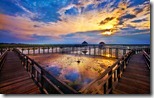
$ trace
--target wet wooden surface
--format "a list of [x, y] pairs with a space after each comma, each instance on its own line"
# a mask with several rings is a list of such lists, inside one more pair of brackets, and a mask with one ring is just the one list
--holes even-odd
[[137, 54], [136, 54], [131, 57], [133, 58], [131, 58], [129, 63], [123, 74], [121, 79], [119, 81], [117, 85], [113, 91], [113, 94], [150, 94], [150, 71], [147, 66], [144, 60], [143, 54], [141, 53]]
[[5, 94], [39, 94], [40, 92], [39, 88], [38, 87], [29, 76], [28, 73], [21, 64], [21, 62], [19, 58], [14, 52], [10, 51], [9, 51], [7, 55], [7, 57], [2, 69], [0, 72], [0, 93]]

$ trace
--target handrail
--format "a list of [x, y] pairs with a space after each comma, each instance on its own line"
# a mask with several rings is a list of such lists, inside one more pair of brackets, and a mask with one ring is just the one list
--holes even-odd
[[26, 55], [22, 53], [17, 49], [15, 49], [13, 50], [17, 53], [21, 60], [22, 64], [30, 74], [30, 75], [32, 78], [40, 88], [40, 90], [44, 93], [49, 94], [51, 93], [58, 94], [56, 93], [65, 94], [63, 93], [68, 94], [78, 94], [78, 92], [61, 81], [54, 76], [44, 69], [36, 62], [30, 58]]
[[150, 69], [150, 57], [147, 53], [147, 52], [144, 51], [146, 50], [142, 50], [144, 58], [145, 58], [146, 66], [147, 64], [149, 71]]
[[101, 79], [103, 79], [99, 82], [104, 82], [100, 84], [102, 84], [104, 89], [102, 90], [104, 90], [104, 94], [108, 93], [112, 93], [112, 91], [120, 78], [121, 78], [121, 76], [128, 63], [130, 59], [130, 56], [136, 51], [132, 50], [126, 54], [119, 59], [118, 60], [118, 61], [113, 64], [114, 65], [108, 67], [102, 74], [102, 75], [98, 77], [98, 78], [94, 80], [83, 89], [82, 90], [81, 92], [86, 92], [84, 91], [88, 90], [88, 88]]
[[9, 50], [6, 49], [4, 53], [0, 56], [0, 72], [6, 59], [7, 51]]

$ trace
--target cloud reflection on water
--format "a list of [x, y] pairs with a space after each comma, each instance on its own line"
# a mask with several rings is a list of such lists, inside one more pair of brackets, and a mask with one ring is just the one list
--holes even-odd
[[[88, 84], [93, 80], [97, 78], [98, 76], [102, 74], [107, 67], [112, 65], [116, 60], [117, 59], [112, 59], [100, 57], [89, 57], [76, 55], [70, 55], [62, 54], [64, 55], [58, 54], [46, 54], [42, 55], [30, 56], [32, 58], [36, 61], [40, 63], [47, 71], [64, 82], [68, 85], [77, 90], [78, 91]], [[80, 63], [77, 63], [78, 60], [80, 60]]]

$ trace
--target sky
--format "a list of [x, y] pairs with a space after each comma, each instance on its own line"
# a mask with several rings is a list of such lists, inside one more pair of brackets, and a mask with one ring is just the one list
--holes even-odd
[[107, 44], [150, 44], [150, 0], [0, 0], [0, 43], [18, 43], [41, 44], [79, 44], [86, 40], [90, 44], [97, 44], [100, 42], [104, 42]]

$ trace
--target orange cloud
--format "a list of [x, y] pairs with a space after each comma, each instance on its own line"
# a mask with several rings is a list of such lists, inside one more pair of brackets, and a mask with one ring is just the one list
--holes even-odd
[[[93, 0], [92, 2], [83, 2], [79, 5], [72, 5], [72, 4], [66, 7], [61, 9], [59, 12], [61, 15], [61, 21], [55, 22], [50, 22], [48, 23], [33, 21], [29, 18], [24, 16], [11, 16], [3, 14], [0, 14], [0, 30], [7, 30], [20, 37], [24, 39], [31, 39], [31, 37], [35, 34], [39, 36], [47, 36], [51, 37], [60, 38], [61, 35], [66, 35], [71, 33], [82, 32], [96, 31], [100, 31], [100, 34], [109, 36], [114, 34], [119, 31], [120, 33], [121, 28], [125, 28], [129, 25], [136, 27], [138, 29], [150, 29], [150, 4], [147, 4], [139, 7], [144, 9], [141, 12], [137, 13], [134, 11], [136, 7], [126, 8], [130, 4], [127, 2], [123, 2], [119, 3], [118, 8], [114, 9], [110, 7], [115, 3], [108, 4], [107, 8], [100, 11], [96, 10], [85, 12], [75, 16], [69, 15], [65, 15], [64, 13], [66, 10], [71, 8], [75, 6], [75, 7], [79, 8], [82, 6], [86, 6], [93, 3], [96, 5], [99, 3], [97, 0]], [[125, 19], [124, 23], [123, 24], [119, 24], [120, 20], [120, 18], [124, 15], [129, 13], [130, 14], [136, 15], [136, 17], [131, 19]], [[139, 23], [137, 23], [131, 22], [138, 19], [146, 19], [146, 21], [143, 21]]]

